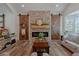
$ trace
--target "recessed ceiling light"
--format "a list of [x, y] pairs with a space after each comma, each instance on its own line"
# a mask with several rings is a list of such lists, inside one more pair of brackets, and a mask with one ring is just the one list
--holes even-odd
[[56, 7], [59, 7], [58, 3], [57, 5], [56, 3]]
[[22, 4], [21, 7], [24, 7], [24, 4]]

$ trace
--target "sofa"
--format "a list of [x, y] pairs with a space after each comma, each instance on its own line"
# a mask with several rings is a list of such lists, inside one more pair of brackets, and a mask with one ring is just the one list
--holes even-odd
[[7, 39], [5, 39], [9, 37], [9, 33], [7, 29], [3, 28], [0, 28], [0, 50], [2, 50], [7, 42], [11, 41]]
[[72, 55], [77, 55], [75, 54], [79, 55], [79, 35], [77, 34], [72, 34], [70, 35], [66, 36], [68, 37], [64, 37], [62, 43], [61, 41], [61, 45], [62, 45], [66, 48], [72, 52]]

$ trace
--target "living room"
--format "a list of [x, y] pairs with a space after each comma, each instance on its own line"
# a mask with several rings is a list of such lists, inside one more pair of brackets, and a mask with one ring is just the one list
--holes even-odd
[[0, 27], [0, 55], [3, 56], [79, 56], [79, 32], [78, 34], [79, 30], [79, 24], [78, 26], [79, 21], [77, 20], [79, 20], [78, 15], [79, 17], [79, 3], [0, 3], [0, 20], [1, 18], [0, 24], [1, 22]]

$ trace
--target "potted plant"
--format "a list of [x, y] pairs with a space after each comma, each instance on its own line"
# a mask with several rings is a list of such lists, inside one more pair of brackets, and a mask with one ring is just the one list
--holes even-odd
[[15, 39], [16, 34], [15, 33], [11, 33], [10, 35], [11, 39]]
[[4, 35], [4, 38], [8, 41], [9, 41], [15, 37], [15, 33], [11, 33], [11, 34]]
[[44, 38], [44, 33], [40, 32], [38, 36], [39, 41], [40, 40], [43, 40]]
[[11, 37], [14, 37], [15, 35], [15, 33], [11, 33]]

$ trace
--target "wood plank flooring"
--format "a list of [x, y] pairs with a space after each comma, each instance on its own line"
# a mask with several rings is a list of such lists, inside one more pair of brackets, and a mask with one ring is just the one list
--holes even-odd
[[[13, 45], [14, 46], [7, 49], [5, 49], [5, 50], [0, 52], [0, 55], [2, 55], [5, 56], [3, 55], [9, 56], [7, 55], [12, 56], [30, 56], [32, 53], [32, 49], [33, 51], [32, 47], [32, 43], [29, 43], [29, 41], [21, 41], [23, 40], [19, 41], [15, 44]], [[52, 42], [51, 46], [50, 44], [49, 52], [49, 56], [70, 56], [71, 54], [71, 53], [59, 44], [56, 42]]]
[[69, 56], [70, 54], [70, 52], [66, 52], [68, 51], [64, 49], [61, 45], [56, 42], [51, 42], [53, 43], [50, 47], [50, 55], [53, 56]]

